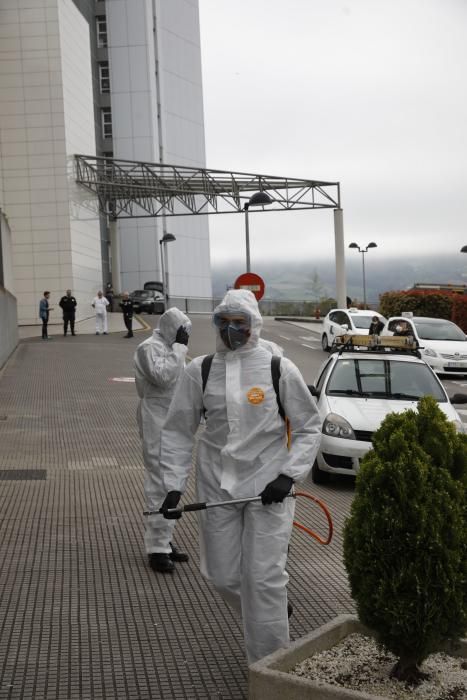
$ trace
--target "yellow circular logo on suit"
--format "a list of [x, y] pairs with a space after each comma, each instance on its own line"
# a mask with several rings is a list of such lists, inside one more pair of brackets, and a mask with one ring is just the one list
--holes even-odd
[[264, 391], [258, 387], [253, 387], [247, 392], [247, 396], [248, 400], [251, 404], [259, 404], [263, 402], [265, 397]]

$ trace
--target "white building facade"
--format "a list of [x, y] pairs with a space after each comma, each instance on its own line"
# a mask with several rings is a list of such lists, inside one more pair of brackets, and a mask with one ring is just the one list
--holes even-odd
[[[78, 299], [78, 317], [90, 316], [90, 303], [97, 290], [110, 280], [116, 290], [141, 288], [146, 280], [162, 280], [159, 241], [164, 232], [172, 232], [177, 239], [167, 246], [171, 297], [211, 297], [208, 217], [144, 218], [117, 221], [111, 245], [112, 227], [98, 209], [96, 200], [74, 182], [73, 154], [102, 155], [135, 160], [205, 166], [198, 4], [196, 0], [0, 0], [0, 211], [3, 235], [1, 240], [4, 286], [17, 297], [19, 324], [38, 323], [38, 302], [44, 290], [50, 290], [53, 307], [68, 287]], [[61, 319], [57, 307], [50, 322]]]

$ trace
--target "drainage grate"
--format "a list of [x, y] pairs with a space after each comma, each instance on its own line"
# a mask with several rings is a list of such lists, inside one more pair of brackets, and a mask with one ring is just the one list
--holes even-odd
[[0, 469], [0, 481], [5, 481], [9, 480], [16, 481], [42, 480], [46, 480], [47, 474], [47, 470], [43, 469], [14, 469], [4, 470]]

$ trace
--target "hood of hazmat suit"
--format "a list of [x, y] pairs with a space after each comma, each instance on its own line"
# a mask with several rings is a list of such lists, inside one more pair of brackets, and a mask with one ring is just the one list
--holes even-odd
[[245, 344], [235, 350], [248, 350], [253, 348], [258, 344], [263, 323], [256, 298], [252, 292], [248, 290], [229, 290], [221, 303], [215, 308], [213, 316], [213, 323], [216, 329], [217, 336], [216, 343], [216, 350], [221, 353], [231, 351], [231, 348], [227, 347], [221, 336], [221, 328], [218, 322], [224, 317], [242, 318], [243, 317], [248, 324], [249, 336]]
[[182, 325], [190, 334], [191, 328], [191, 322], [187, 316], [177, 308], [171, 308], [161, 316], [158, 328], [154, 330], [152, 336], [139, 345], [134, 356], [136, 388], [140, 399], [151, 399], [152, 404], [157, 404], [163, 409], [168, 409], [177, 382], [184, 368], [187, 346], [174, 342], [178, 330]]

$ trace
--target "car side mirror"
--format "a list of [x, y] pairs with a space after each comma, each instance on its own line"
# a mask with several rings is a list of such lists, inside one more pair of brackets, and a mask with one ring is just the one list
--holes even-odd
[[310, 392], [313, 396], [318, 397], [319, 397], [319, 392], [314, 385], [307, 385]]
[[450, 402], [453, 404], [466, 404], [467, 402], [467, 394], [456, 393], [451, 397], [450, 398]]

